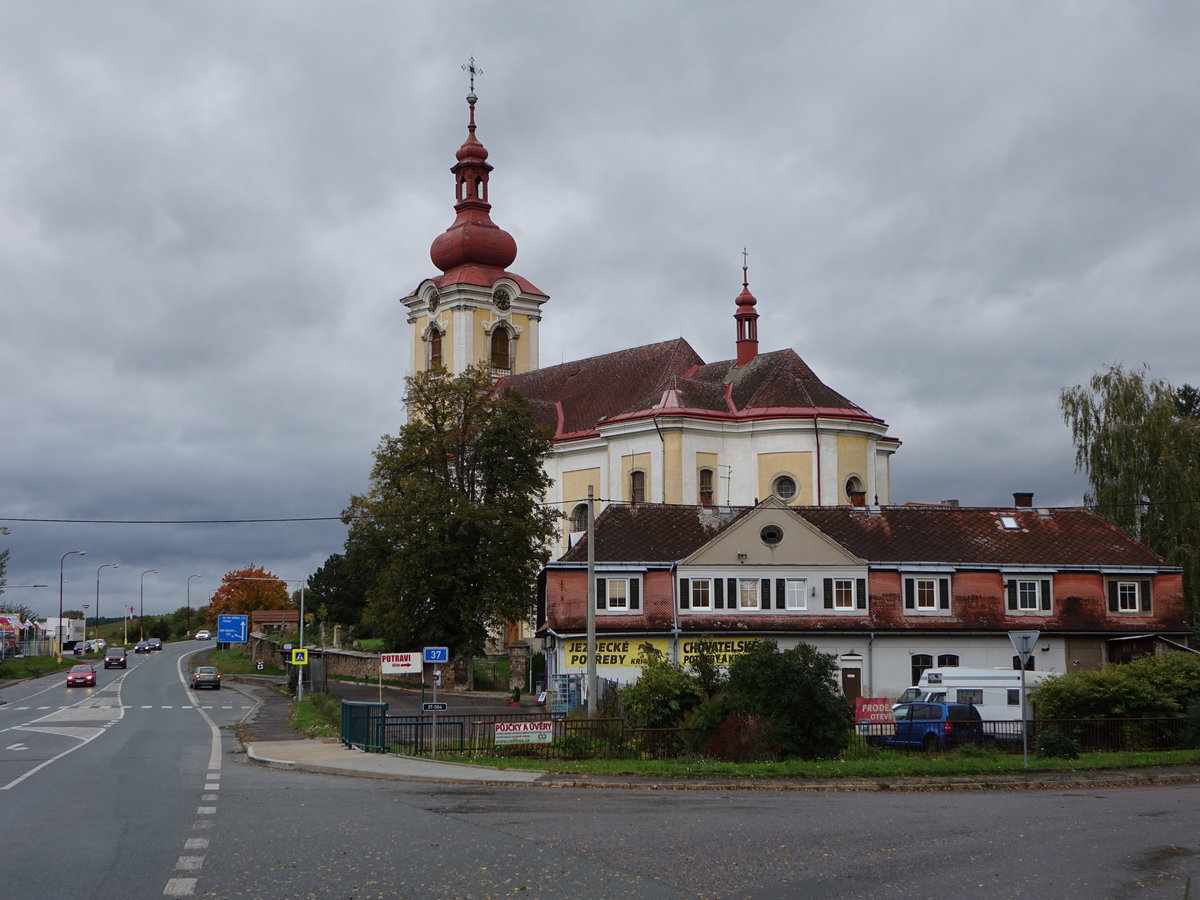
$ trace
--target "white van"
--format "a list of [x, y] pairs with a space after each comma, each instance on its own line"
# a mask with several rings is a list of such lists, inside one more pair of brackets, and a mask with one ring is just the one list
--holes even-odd
[[[916, 701], [970, 704], [976, 707], [984, 723], [984, 729], [997, 737], [1010, 736], [1020, 737], [1021, 731], [1021, 671], [1013, 669], [987, 669], [948, 667], [937, 669], [929, 669], [923, 672], [917, 685], [906, 689], [897, 700], [897, 704]], [[1054, 677], [1054, 673], [1026, 671], [1025, 676], [1026, 691], [1031, 691], [1049, 678]], [[1008, 723], [1017, 723], [1012, 726], [991, 723]], [[1031, 705], [1027, 713], [1032, 717], [1033, 713]]]

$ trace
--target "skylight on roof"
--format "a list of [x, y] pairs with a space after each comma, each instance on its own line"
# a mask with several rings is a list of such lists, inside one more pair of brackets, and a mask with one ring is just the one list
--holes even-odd
[[1020, 527], [1015, 516], [1011, 515], [1000, 515], [999, 519], [1002, 526], [1005, 530], [1019, 530]]

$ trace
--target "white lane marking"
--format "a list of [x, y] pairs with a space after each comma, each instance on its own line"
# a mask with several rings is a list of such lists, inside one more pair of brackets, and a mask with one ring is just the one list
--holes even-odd
[[28, 750], [31, 749], [22, 743], [15, 743], [4, 748], [7, 750], [18, 751]]
[[[48, 719], [63, 718], [63, 714], [53, 713], [22, 726], [17, 726], [21, 730], [59, 734], [76, 738], [79, 743], [48, 759], [19, 777], [0, 787], [0, 791], [9, 790], [65, 756], [85, 746], [93, 740], [106, 732], [107, 728], [75, 729], [67, 727], [37, 726], [37, 723]], [[116, 707], [107, 706], [103, 707], [111, 716], [111, 711], [115, 708], [117, 721], [123, 716], [123, 710], [120, 704], [120, 696], [123, 678], [115, 681]], [[96, 699], [90, 697], [74, 705], [82, 708], [85, 704], [93, 704]], [[89, 736], [83, 736], [83, 732], [90, 732]]]
[[221, 784], [217, 783], [206, 783], [203, 790], [210, 791], [214, 791], [219, 790]]
[[200, 870], [204, 860], [204, 856], [193, 856], [185, 855], [179, 857], [176, 864], [176, 870], [181, 871], [190, 871], [194, 872]]
[[209, 840], [206, 838], [188, 838], [185, 842], [184, 849], [193, 851], [198, 850], [204, 850], [208, 848], [209, 844]]
[[218, 795], [214, 793], [204, 793], [201, 798], [203, 802], [216, 802], [218, 799]]
[[172, 878], [169, 879], [163, 892], [164, 896], [192, 896], [195, 890], [197, 878]]
[[216, 815], [216, 806], [202, 806], [197, 808], [197, 815]]

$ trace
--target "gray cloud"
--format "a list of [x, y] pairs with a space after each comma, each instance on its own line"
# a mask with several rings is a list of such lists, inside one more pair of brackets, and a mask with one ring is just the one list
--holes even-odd
[[[1194, 263], [1199, 236], [1197, 11], [1179, 6], [920, 2], [869, 8], [817, 3], [610, 3], [584, 8], [475, 2], [425, 7], [366, 1], [345, 9], [254, 0], [234, 6], [130, 4], [12, 5], [0, 14], [0, 360], [0, 516], [11, 531], [10, 584], [55, 582], [62, 552], [85, 546], [87, 559], [68, 558], [69, 592], [94, 590], [95, 565], [122, 563], [103, 577], [115, 597], [136, 594], [142, 569], [157, 612], [182, 605], [187, 575], [202, 571], [194, 602], [229, 569], [256, 562], [289, 579], [303, 579], [342, 545], [340, 522], [216, 525], [72, 525], [21, 519], [206, 520], [334, 517], [365, 484], [378, 437], [399, 427], [409, 341], [399, 298], [432, 273], [428, 245], [452, 220], [452, 156], [465, 134], [465, 57], [480, 62], [478, 133], [491, 152], [494, 217], [520, 244], [514, 269], [548, 292], [541, 353], [548, 364], [683, 334], [709, 360], [730, 357], [743, 246], [748, 246], [764, 349], [793, 346], [828, 383], [888, 422], [904, 443], [892, 469], [896, 499], [1000, 505], [1021, 489], [1050, 504], [1079, 503], [1083, 489], [1056, 397], [1108, 362], [1146, 362], [1157, 377], [1195, 384]], [[57, 608], [57, 587], [18, 598]]]

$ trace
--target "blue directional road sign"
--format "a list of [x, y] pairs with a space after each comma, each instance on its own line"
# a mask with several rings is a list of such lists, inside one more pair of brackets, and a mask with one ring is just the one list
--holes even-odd
[[448, 647], [425, 647], [423, 650], [423, 662], [428, 664], [449, 663]]
[[240, 615], [220, 614], [217, 618], [217, 641], [225, 643], [248, 643], [248, 615]]

